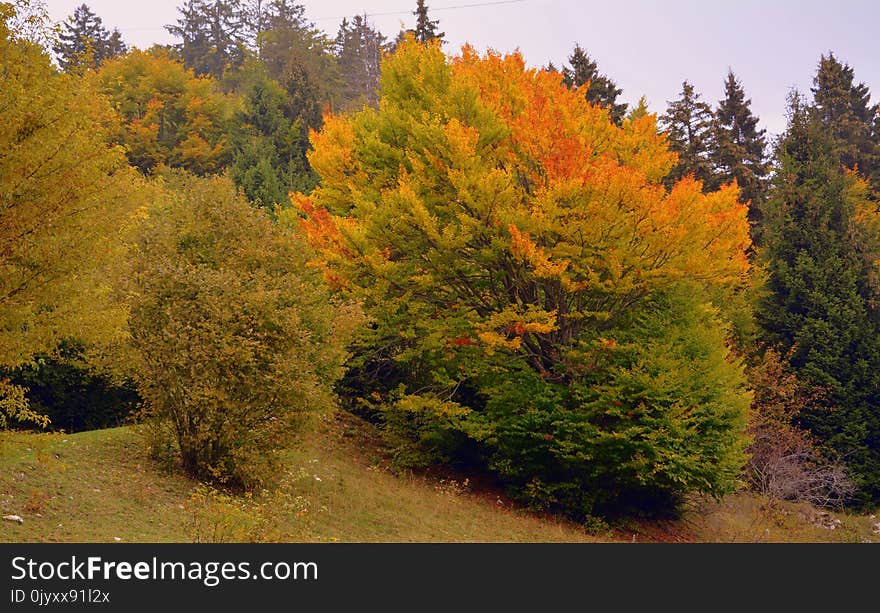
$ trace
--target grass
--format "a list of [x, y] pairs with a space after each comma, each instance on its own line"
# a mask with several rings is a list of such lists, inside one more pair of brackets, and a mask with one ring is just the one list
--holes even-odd
[[746, 492], [717, 501], [693, 500], [679, 521], [622, 521], [609, 528], [597, 522], [591, 529], [557, 518], [529, 513], [517, 507], [490, 486], [473, 487], [466, 479], [391, 473], [369, 426], [347, 415], [327, 419], [290, 454], [289, 470], [277, 491], [237, 497], [200, 485], [150, 459], [137, 429], [130, 427], [71, 434], [0, 433], [0, 515], [20, 515], [25, 522], [0, 521], [0, 540], [18, 542], [164, 542], [168, 541], [473, 542], [711, 541], [716, 542], [805, 541], [880, 542], [871, 526], [879, 520], [837, 512], [834, 530], [818, 527], [819, 511], [808, 506], [771, 502]]

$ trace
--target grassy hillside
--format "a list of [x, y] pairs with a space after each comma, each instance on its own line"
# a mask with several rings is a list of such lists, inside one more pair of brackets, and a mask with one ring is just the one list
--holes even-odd
[[877, 519], [841, 514], [823, 518], [836, 529], [820, 528], [818, 511], [803, 505], [771, 504], [753, 495], [739, 494], [721, 502], [694, 500], [681, 520], [657, 522], [627, 520], [612, 527], [593, 525], [590, 529], [555, 518], [531, 514], [514, 506], [497, 490], [458, 479], [393, 474], [387, 468], [369, 426], [350, 417], [337, 416], [322, 423], [290, 456], [290, 471], [277, 492], [236, 497], [206, 488], [151, 460], [135, 427], [68, 434], [0, 433], [0, 513], [21, 515], [25, 523], [0, 521], [0, 541], [162, 542], [167, 541], [444, 541], [587, 542], [600, 540], [641, 541], [830, 541], [880, 542], [870, 527]]

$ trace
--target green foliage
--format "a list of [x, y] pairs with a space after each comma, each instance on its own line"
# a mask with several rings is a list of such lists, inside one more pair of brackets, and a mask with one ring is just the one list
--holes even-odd
[[270, 78], [262, 65], [248, 64], [238, 76], [241, 104], [234, 117], [231, 144], [233, 158], [229, 174], [251, 202], [271, 209], [280, 204], [289, 202], [288, 195], [289, 191], [309, 191], [316, 181], [305, 156], [308, 144], [304, 120], [297, 112], [285, 90], [275, 81]]
[[768, 294], [758, 314], [767, 339], [789, 363], [799, 378], [828, 391], [826, 402], [816, 403], [801, 412], [799, 420], [821, 443], [835, 450], [849, 467], [859, 490], [855, 499], [858, 504], [880, 501], [880, 447], [876, 443], [880, 430], [880, 316], [878, 311], [877, 244], [867, 240], [866, 228], [857, 222], [857, 212], [867, 209], [866, 190], [857, 177], [841, 170], [834, 140], [812, 110], [796, 96], [792, 100], [790, 124], [777, 149], [778, 168], [767, 210], [767, 246]]
[[654, 512], [673, 509], [680, 493], [695, 490], [719, 497], [734, 490], [744, 458], [742, 432], [749, 401], [742, 369], [725, 348], [726, 328], [717, 311], [683, 292], [657, 297], [645, 304], [630, 320], [572, 351], [571, 360], [585, 365], [585, 373], [569, 385], [554, 384], [527, 369], [491, 369], [479, 389], [486, 402], [485, 410], [468, 415], [466, 426], [491, 449], [490, 464], [514, 486], [517, 494], [528, 502], [582, 516], [598, 511]]
[[814, 112], [831, 137], [835, 152], [841, 164], [850, 169], [857, 169], [862, 176], [871, 179], [874, 190], [880, 192], [880, 139], [875, 127], [880, 119], [879, 104], [870, 104], [870, 92], [865, 83], [855, 83], [854, 69], [845, 63], [841, 63], [833, 54], [821, 55], [817, 72], [813, 82]]
[[169, 194], [152, 208], [136, 245], [129, 294], [131, 303], [130, 332], [139, 357], [137, 374], [139, 389], [153, 418], [170, 421], [185, 471], [198, 478], [251, 488], [278, 476], [280, 450], [289, 445], [305, 415], [327, 408], [331, 402], [328, 390], [340, 369], [346, 333], [355, 320], [349, 310], [335, 306], [306, 266], [306, 248], [240, 197], [227, 179], [199, 179], [174, 175], [169, 180]]
[[607, 108], [612, 119], [618, 126], [622, 123], [627, 110], [627, 103], [617, 103], [618, 97], [622, 94], [622, 90], [616, 86], [615, 82], [598, 71], [598, 64], [577, 44], [568, 59], [569, 65], [563, 68], [562, 73], [565, 84], [574, 88], [586, 86], [586, 96], [587, 100], [602, 107]]

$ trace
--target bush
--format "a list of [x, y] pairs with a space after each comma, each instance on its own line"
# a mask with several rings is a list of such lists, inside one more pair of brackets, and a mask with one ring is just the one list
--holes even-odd
[[844, 464], [822, 454], [810, 433], [795, 425], [801, 410], [814, 404], [824, 402], [826, 394], [819, 388], [807, 386], [786, 368], [778, 353], [767, 349], [759, 362], [749, 369], [750, 384], [755, 391], [749, 427], [752, 442], [748, 450], [749, 460], [747, 474], [751, 487], [766, 496], [780, 500], [801, 501], [824, 507], [837, 507], [848, 501], [856, 489]]
[[347, 332], [355, 320], [352, 310], [334, 305], [306, 263], [307, 251], [302, 243], [273, 224], [265, 214], [250, 207], [226, 178], [201, 179], [171, 174], [167, 197], [150, 211], [136, 246], [129, 293], [131, 338], [139, 356], [137, 383], [150, 415], [170, 423], [185, 471], [198, 478], [251, 489], [277, 476], [279, 455], [308, 413], [331, 405], [329, 388], [338, 376]]

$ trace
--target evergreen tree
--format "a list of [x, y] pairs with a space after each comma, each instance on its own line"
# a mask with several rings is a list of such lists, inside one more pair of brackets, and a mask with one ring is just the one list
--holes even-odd
[[626, 113], [627, 104], [616, 102], [622, 91], [616, 86], [615, 82], [606, 76], [599, 73], [597, 63], [577, 44], [568, 60], [569, 66], [563, 67], [563, 80], [566, 85], [573, 88], [589, 84], [586, 94], [586, 99], [592, 103], [608, 109], [612, 119], [616, 124], [620, 125]]
[[73, 14], [65, 22], [53, 48], [62, 69], [69, 72], [79, 67], [96, 68], [104, 61], [123, 54], [128, 51], [119, 31], [115, 28], [111, 34], [103, 25], [102, 20], [84, 4], [75, 9]]
[[704, 181], [704, 188], [712, 178], [712, 171], [709, 155], [711, 145], [713, 114], [709, 105], [701, 100], [701, 96], [688, 81], [684, 81], [679, 99], [668, 102], [667, 112], [659, 119], [669, 141], [670, 150], [678, 154], [678, 161], [667, 177], [667, 184], [671, 184], [685, 176], [692, 175], [698, 180]]
[[822, 54], [812, 89], [815, 111], [821, 122], [830, 132], [840, 163], [851, 169], [857, 168], [864, 177], [874, 177], [874, 189], [880, 189], [880, 142], [873, 133], [878, 114], [878, 104], [871, 105], [869, 88], [863, 83], [855, 83], [853, 68], [837, 59], [832, 52], [827, 57]]
[[230, 170], [230, 175], [252, 203], [271, 209], [276, 205], [288, 203], [287, 194], [291, 191], [310, 190], [315, 182], [306, 158], [308, 143], [303, 125], [303, 118], [299, 116], [286, 90], [274, 80], [270, 79], [264, 67], [256, 61], [246, 64], [241, 107], [235, 117], [232, 138], [233, 160]]
[[412, 31], [416, 40], [423, 43], [437, 39], [442, 43], [446, 33], [438, 31], [439, 20], [431, 20], [428, 13], [428, 7], [424, 0], [417, 0], [417, 8], [413, 13], [416, 17], [416, 25], [414, 30]]
[[220, 80], [226, 70], [240, 65], [244, 58], [245, 34], [244, 10], [238, 0], [186, 0], [185, 4], [178, 9], [180, 16], [176, 25], [165, 26], [169, 33], [182, 40], [175, 46], [185, 65], [199, 75], [210, 75]]
[[863, 181], [840, 170], [838, 149], [815, 110], [806, 107], [798, 95], [792, 97], [789, 127], [777, 147], [777, 167], [772, 194], [766, 206], [766, 251], [769, 293], [759, 307], [759, 319], [769, 342], [783, 355], [800, 378], [827, 392], [827, 400], [802, 410], [799, 420], [828, 448], [835, 450], [848, 465], [859, 489], [856, 503], [880, 502], [880, 316], [875, 275], [876, 245], [870, 245], [856, 215], [867, 205]]
[[766, 197], [769, 166], [766, 155], [765, 129], [758, 129], [758, 118], [750, 111], [751, 100], [746, 98], [743, 87], [732, 71], [729, 71], [725, 83], [725, 97], [720, 101], [716, 110], [711, 142], [710, 159], [714, 174], [710, 182], [712, 189], [736, 180], [741, 190], [741, 200], [748, 203], [753, 239], [759, 239], [758, 225], [761, 218], [761, 210]]
[[371, 27], [364, 16], [357, 15], [350, 23], [344, 18], [335, 41], [335, 46], [337, 61], [343, 86], [340, 98], [340, 107], [345, 110], [355, 108], [364, 104], [376, 105], [378, 98], [377, 92], [380, 73], [380, 64], [382, 53], [385, 47], [385, 37], [377, 30]]

